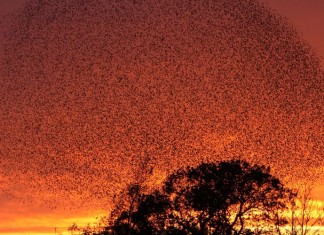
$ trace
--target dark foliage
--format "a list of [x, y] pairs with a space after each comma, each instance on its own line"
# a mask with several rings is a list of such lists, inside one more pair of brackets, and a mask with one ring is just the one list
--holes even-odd
[[233, 160], [224, 162], [212, 163], [204, 163], [196, 167], [189, 167], [178, 171], [172, 174], [165, 180], [162, 190], [147, 194], [140, 193], [140, 187], [136, 185], [129, 186], [128, 197], [131, 199], [127, 210], [123, 209], [111, 222], [104, 234], [136, 235], [145, 234], [171, 234], [180, 235], [190, 234], [194, 235], [205, 234], [232, 235], [247, 234], [260, 234], [272, 230], [276, 230], [278, 225], [282, 225], [285, 221], [278, 221], [277, 211], [284, 209], [287, 202], [292, 195], [291, 191], [285, 188], [279, 179], [270, 174], [270, 169], [263, 166], [253, 165], [241, 160]]

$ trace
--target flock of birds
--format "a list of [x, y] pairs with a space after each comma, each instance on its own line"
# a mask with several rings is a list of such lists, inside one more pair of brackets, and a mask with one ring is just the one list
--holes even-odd
[[324, 74], [315, 52], [304, 42], [293, 27], [285, 20], [256, 0], [166, 0], [67, 0], [63, 1], [43, 0], [30, 0], [22, 10], [0, 26], [5, 28], [1, 44], [0, 73], [0, 198], [17, 198], [33, 205], [37, 203], [54, 206], [104, 207], [111, 202], [113, 195], [121, 190], [129, 183], [140, 180], [154, 184], [174, 169], [188, 165], [196, 165], [203, 161], [223, 160], [238, 157], [254, 163], [270, 165], [273, 173], [288, 181], [308, 178], [323, 170], [323, 105]]

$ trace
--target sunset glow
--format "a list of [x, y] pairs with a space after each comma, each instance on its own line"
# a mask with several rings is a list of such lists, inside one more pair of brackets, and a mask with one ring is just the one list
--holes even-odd
[[324, 0], [301, 1], [261, 0], [165, 0], [124, 0], [68, 0], [64, 1], [44, 0], [0, 0], [0, 206], [0, 234], [70, 234], [66, 229], [74, 223], [81, 227], [97, 224], [101, 217], [107, 215], [127, 185], [135, 182], [142, 183], [148, 191], [159, 186], [169, 173], [181, 167], [198, 165], [202, 162], [240, 158], [252, 163], [270, 165], [272, 173], [290, 187], [307, 184], [312, 187], [312, 198], [320, 208], [324, 201], [324, 177], [323, 144], [324, 32], [320, 27], [324, 25]]

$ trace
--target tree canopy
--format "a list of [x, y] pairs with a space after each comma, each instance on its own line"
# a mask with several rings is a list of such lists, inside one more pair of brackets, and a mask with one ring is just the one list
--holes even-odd
[[216, 234], [220, 235], [261, 234], [278, 229], [286, 221], [281, 221], [277, 215], [279, 211], [285, 208], [287, 202], [295, 195], [283, 185], [278, 178], [270, 174], [270, 167], [251, 165], [242, 159], [222, 162], [212, 163], [203, 163], [196, 167], [188, 167], [177, 171], [167, 177], [161, 189], [148, 194], [142, 193], [139, 185], [130, 185], [128, 192], [128, 207], [120, 210], [118, 215], [112, 219], [111, 224], [100, 234], [166, 234], [190, 235]]

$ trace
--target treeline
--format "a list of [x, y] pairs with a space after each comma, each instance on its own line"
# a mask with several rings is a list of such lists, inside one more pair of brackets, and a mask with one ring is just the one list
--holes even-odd
[[83, 235], [213, 235], [238, 235], [287, 234], [294, 235], [321, 234], [320, 227], [315, 227], [323, 224], [323, 213], [312, 214], [310, 194], [303, 193], [303, 200], [298, 200], [299, 196], [298, 191], [286, 188], [278, 178], [270, 174], [270, 168], [259, 165], [251, 165], [247, 162], [242, 160], [233, 160], [213, 163], [203, 163], [196, 167], [188, 167], [177, 171], [168, 176], [164, 182], [162, 187], [150, 193], [144, 193], [141, 184], [130, 184], [121, 201], [117, 203], [109, 218], [105, 221], [105, 225], [98, 228], [88, 227], [80, 230], [74, 223], [69, 229], [73, 235], [76, 231]]

